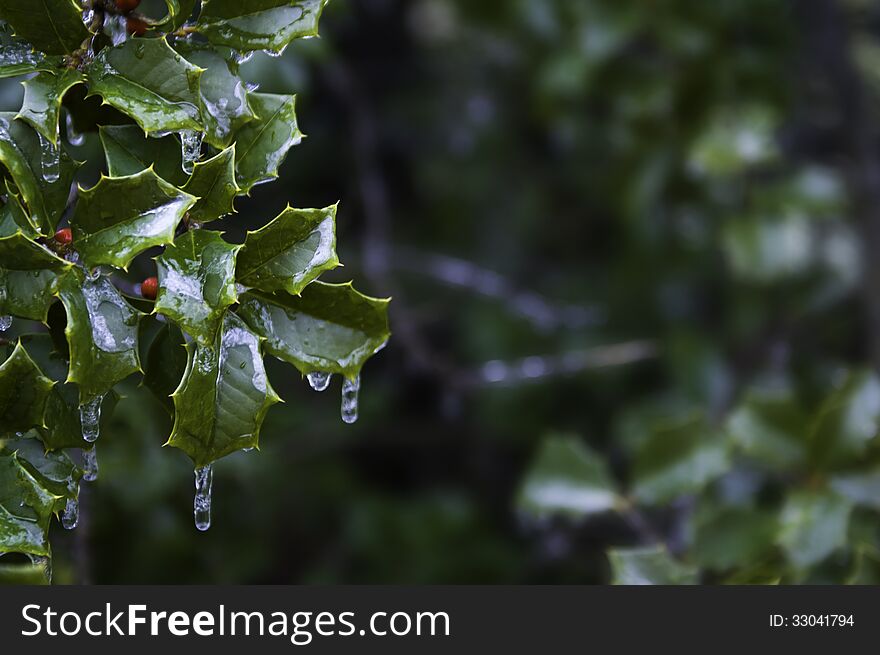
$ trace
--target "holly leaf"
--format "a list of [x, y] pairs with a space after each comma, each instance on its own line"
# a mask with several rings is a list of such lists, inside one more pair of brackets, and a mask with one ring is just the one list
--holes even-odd
[[133, 38], [118, 46], [102, 50], [86, 68], [91, 95], [100, 95], [105, 102], [132, 118], [147, 134], [202, 129], [200, 110], [199, 79], [204, 70], [191, 64], [169, 46], [165, 39], [149, 39]]
[[5, 442], [0, 452], [17, 453], [19, 461], [41, 485], [57, 498], [53, 511], [57, 514], [63, 511], [67, 499], [77, 499], [82, 472], [64, 452], [47, 452], [39, 438], [37, 432], [30, 432], [29, 436], [10, 440]]
[[260, 428], [269, 408], [280, 400], [269, 383], [260, 350], [260, 340], [234, 313], [227, 313], [214, 343], [208, 348], [193, 343], [187, 344], [188, 358], [187, 370], [179, 387], [174, 393], [175, 422], [172, 434], [167, 444], [182, 450], [192, 459], [196, 467], [201, 467], [235, 451], [258, 446]]
[[13, 453], [0, 453], [0, 552], [16, 552], [39, 556], [49, 556], [48, 529], [57, 499], [22, 463], [17, 454]]
[[280, 52], [294, 39], [317, 36], [320, 16], [328, 0], [253, 0], [244, 4], [238, 0], [205, 0], [195, 28], [214, 44], [228, 47], [241, 52], [257, 50]]
[[163, 405], [170, 415], [174, 416], [174, 405], [172, 395], [179, 385], [187, 369], [188, 358], [184, 336], [177, 326], [167, 322], [156, 334], [147, 355], [143, 383]]
[[335, 250], [336, 240], [335, 229], [336, 205], [322, 209], [294, 209], [289, 207], [271, 222], [255, 232], [248, 232], [243, 249], [239, 254], [237, 272], [238, 281], [246, 286], [268, 292], [283, 291], [296, 296], [323, 272], [338, 267], [339, 261]]
[[47, 57], [42, 53], [34, 50], [32, 46], [25, 41], [15, 38], [0, 26], [0, 78], [5, 78], [29, 74], [43, 70], [56, 68], [62, 61], [57, 57]]
[[222, 239], [220, 233], [206, 230], [191, 230], [182, 235], [157, 258], [159, 289], [154, 312], [167, 316], [174, 321], [201, 345], [207, 347], [214, 341], [223, 318], [226, 308], [238, 301], [234, 275], [236, 254], [242, 246], [229, 244]]
[[69, 54], [81, 48], [86, 39], [91, 36], [82, 19], [82, 8], [72, 0], [34, 0], [30, 3], [19, 0], [0, 0], [0, 18], [8, 23], [13, 29], [15, 35], [30, 43], [37, 49], [47, 54], [54, 55]]
[[783, 508], [779, 521], [781, 527], [778, 537], [778, 542], [794, 567], [804, 569], [820, 562], [846, 543], [847, 531], [852, 505], [850, 501], [833, 493], [817, 491], [798, 491], [789, 495]]
[[248, 102], [248, 93], [247, 88], [238, 71], [238, 64], [233, 60], [223, 56], [213, 48], [181, 41], [174, 45], [190, 63], [205, 69], [200, 81], [201, 112], [205, 131], [205, 141], [218, 148], [224, 148], [230, 145], [233, 135], [245, 124], [254, 119], [255, 115]]
[[579, 438], [572, 436], [550, 436], [544, 440], [523, 482], [519, 495], [518, 506], [530, 515], [540, 518], [557, 514], [579, 518], [615, 509], [620, 501], [612, 478], [604, 459], [584, 444]]
[[0, 238], [0, 315], [10, 315], [46, 323], [49, 306], [53, 301], [53, 285], [59, 271], [72, 265], [22, 234], [18, 233], [11, 236]]
[[658, 427], [638, 452], [634, 463], [633, 476], [633, 491], [636, 499], [648, 504], [663, 504], [681, 495], [698, 492], [707, 484], [727, 471], [730, 461], [726, 443], [697, 416], [680, 423]]
[[185, 214], [196, 202], [196, 198], [178, 189], [161, 178], [151, 169], [125, 177], [104, 177], [90, 190], [81, 189], [76, 209], [70, 221], [76, 249], [86, 266], [110, 265], [124, 270], [137, 255], [152, 247], [172, 243], [177, 226]]
[[238, 313], [258, 335], [264, 338], [267, 352], [293, 365], [304, 375], [313, 372], [338, 373], [354, 379], [367, 360], [383, 348], [390, 336], [388, 321], [388, 300], [371, 298], [361, 294], [349, 284], [337, 285], [314, 282], [305, 288], [300, 296], [292, 296], [283, 292], [272, 294], [249, 292], [241, 297]]
[[110, 281], [103, 277], [88, 281], [78, 269], [73, 269], [59, 280], [58, 294], [67, 313], [67, 326], [65, 330], [70, 353], [70, 365], [67, 382], [78, 384], [81, 405], [108, 393], [119, 381], [140, 370], [138, 350], [138, 322], [141, 314], [127, 303]]
[[43, 427], [47, 400], [54, 384], [55, 383], [43, 374], [19, 342], [10, 356], [0, 367], [0, 433], [23, 432], [35, 427]]
[[240, 190], [235, 179], [235, 144], [210, 159], [195, 163], [193, 173], [181, 190], [199, 198], [189, 213], [191, 220], [200, 223], [206, 223], [223, 217], [235, 211], [234, 200]]
[[238, 183], [243, 191], [249, 193], [253, 186], [270, 181], [278, 177], [278, 169], [283, 162], [290, 148], [300, 143], [303, 137], [298, 128], [295, 110], [295, 96], [252, 93], [249, 97], [251, 107], [256, 113], [256, 118], [246, 124], [234, 134], [237, 146], [236, 173]]
[[73, 162], [62, 147], [56, 148], [29, 125], [15, 118], [14, 114], [0, 111], [0, 161], [8, 170], [29, 210], [33, 223], [39, 226], [44, 234], [53, 234], [67, 205], [70, 189], [78, 165]]
[[104, 149], [109, 175], [113, 177], [125, 177], [144, 171], [152, 165], [156, 173], [165, 180], [174, 185], [180, 187], [186, 182], [187, 177], [182, 168], [181, 144], [171, 136], [158, 138], [146, 136], [139, 127], [131, 125], [121, 126], [99, 126], [99, 134]]
[[65, 95], [72, 87], [83, 82], [85, 78], [78, 70], [65, 68], [54, 72], [44, 71], [23, 83], [25, 90], [22, 108], [16, 117], [27, 122], [48, 141], [57, 147], [59, 134], [59, 120], [62, 103]]
[[607, 553], [612, 570], [612, 584], [621, 585], [689, 585], [698, 583], [698, 573], [695, 567], [689, 566], [675, 560], [663, 546], [612, 549]]
[[20, 233], [32, 240], [40, 236], [36, 228], [31, 222], [18, 196], [16, 195], [7, 188], [6, 200], [0, 210], [0, 237], [8, 237]]

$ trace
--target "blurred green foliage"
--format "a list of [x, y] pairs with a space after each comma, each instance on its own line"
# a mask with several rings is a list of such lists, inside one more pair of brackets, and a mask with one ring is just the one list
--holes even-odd
[[[170, 427], [158, 404], [140, 388], [127, 389], [102, 442], [101, 481], [89, 487], [82, 531], [57, 536], [55, 580], [111, 582], [586, 583], [773, 583], [880, 582], [880, 451], [877, 439], [880, 406], [878, 304], [873, 166], [880, 166], [874, 115], [880, 90], [876, 32], [880, 15], [872, 3], [849, 0], [667, 0], [633, 3], [605, 0], [474, 2], [463, 0], [334, 1], [325, 12], [322, 37], [289, 50], [279, 62], [259, 55], [242, 67], [267, 93], [297, 88], [306, 138], [274, 186], [256, 188], [229, 224], [230, 240], [291, 204], [322, 207], [339, 200], [340, 257], [349, 264], [338, 282], [356, 275], [370, 294], [394, 294], [395, 339], [365, 371], [360, 422], [344, 427], [333, 414], [338, 399], [311, 393], [304, 382], [269, 364], [271, 382], [286, 402], [267, 418], [260, 452], [236, 455], [216, 465], [214, 527], [203, 536], [190, 525], [191, 471], [185, 459], [161, 449]], [[0, 95], [4, 109], [21, 102], [16, 85], [3, 85]], [[79, 159], [97, 160], [97, 136], [89, 136]]]

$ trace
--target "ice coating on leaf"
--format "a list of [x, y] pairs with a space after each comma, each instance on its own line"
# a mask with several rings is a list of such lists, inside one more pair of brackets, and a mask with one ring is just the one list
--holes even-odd
[[113, 46], [119, 46], [126, 42], [128, 38], [127, 20], [125, 16], [117, 14], [106, 13], [104, 18], [103, 31], [111, 40]]
[[0, 332], [4, 332], [10, 329], [13, 323], [13, 319], [12, 316], [6, 315], [0, 315]]
[[322, 371], [315, 371], [307, 374], [307, 380], [311, 387], [314, 391], [323, 392], [329, 387], [331, 381], [332, 375], [331, 373]]
[[347, 424], [352, 424], [356, 422], [358, 418], [359, 408], [359, 395], [361, 382], [359, 374], [352, 379], [344, 378], [342, 389], [341, 412], [341, 418]]
[[90, 482], [97, 480], [99, 470], [97, 456], [97, 447], [93, 445], [91, 448], [82, 451], [83, 461], [83, 480]]
[[198, 468], [194, 470], [195, 478], [194, 519], [196, 528], [200, 531], [205, 531], [209, 529], [211, 525], [212, 491], [213, 479], [213, 466], [209, 464], [203, 467]]
[[189, 175], [193, 173], [195, 163], [200, 159], [203, 139], [203, 133], [196, 131], [187, 130], [180, 133], [182, 161], [182, 167], [184, 172]]
[[249, 192], [252, 187], [274, 180], [278, 175], [278, 170], [291, 148], [300, 143], [303, 137], [298, 127], [296, 115], [296, 96], [255, 93], [250, 93], [249, 103], [257, 118], [243, 125], [235, 134], [237, 153], [236, 167], [238, 183], [244, 192]]
[[115, 353], [131, 350], [135, 345], [136, 341], [132, 331], [124, 328], [131, 327], [127, 322], [131, 319], [125, 316], [130, 311], [124, 300], [108, 280], [100, 276], [95, 279], [87, 279], [82, 286], [82, 292], [91, 321], [92, 336], [95, 344], [99, 349], [109, 353]]
[[81, 426], [83, 439], [91, 444], [96, 441], [100, 434], [101, 409], [103, 401], [103, 397], [98, 397], [80, 406], [79, 409]]
[[78, 49], [91, 34], [82, 21], [81, 7], [70, 0], [38, 0], [31, 2], [23, 0], [6, 0], [0, 4], [0, 18], [11, 26], [16, 36], [28, 42], [37, 50], [52, 55], [62, 55], [71, 53]]
[[79, 517], [79, 506], [78, 499], [74, 497], [67, 499], [66, 504], [61, 519], [62, 526], [67, 530], [71, 530], [77, 528]]
[[328, 0], [262, 0], [258, 3], [243, 3], [238, 0], [211, 0], [204, 5], [195, 27], [214, 44], [226, 46], [241, 52], [259, 50], [278, 53], [293, 40], [316, 35], [321, 14]]

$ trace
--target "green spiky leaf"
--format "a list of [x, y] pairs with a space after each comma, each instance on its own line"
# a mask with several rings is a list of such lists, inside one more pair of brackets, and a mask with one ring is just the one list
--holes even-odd
[[253, 186], [270, 181], [278, 176], [278, 170], [292, 147], [300, 143], [303, 137], [298, 127], [295, 110], [295, 96], [276, 95], [253, 93], [250, 97], [250, 105], [257, 117], [246, 124], [234, 134], [237, 148], [236, 161], [236, 178], [242, 190], [248, 193]]
[[29, 356], [22, 345], [18, 343], [10, 356], [0, 367], [0, 434], [26, 431], [32, 428], [43, 426], [47, 400], [54, 384], [52, 380], [46, 377]]
[[79, 270], [74, 269], [60, 279], [58, 292], [67, 314], [67, 325], [65, 332], [70, 353], [70, 367], [67, 382], [78, 384], [81, 404], [106, 394], [120, 381], [140, 370], [138, 347], [138, 324], [140, 313], [129, 305], [116, 289], [106, 278], [100, 277], [95, 280], [87, 280]]
[[223, 217], [235, 211], [233, 202], [240, 191], [235, 179], [235, 145], [222, 151], [212, 158], [203, 162], [197, 162], [190, 178], [181, 190], [199, 198], [190, 211], [190, 219], [199, 223], [206, 223]]
[[156, 173], [165, 180], [174, 185], [180, 187], [186, 182], [187, 177], [182, 168], [182, 159], [180, 143], [173, 137], [169, 136], [159, 138], [147, 137], [139, 127], [131, 125], [99, 126], [99, 135], [104, 149], [108, 172], [111, 177], [124, 177], [139, 173], [153, 166]]
[[238, 51], [266, 50], [279, 52], [295, 39], [317, 35], [320, 16], [328, 0], [255, 0], [245, 3], [235, 0], [205, 0], [196, 26], [199, 32], [205, 35], [213, 44], [227, 46]]
[[134, 175], [118, 178], [102, 177], [98, 184], [87, 190], [82, 190], [71, 223], [76, 249], [87, 267], [109, 265], [126, 269], [134, 257], [152, 247], [171, 243], [177, 226], [185, 214], [196, 202], [196, 198], [178, 189], [158, 176], [151, 168]]
[[0, 238], [0, 315], [10, 315], [37, 321], [46, 322], [49, 307], [53, 301], [54, 285], [58, 272], [71, 266], [68, 262], [18, 232], [12, 236]]
[[59, 55], [68, 54], [80, 49], [91, 34], [82, 20], [82, 8], [72, 0], [34, 0], [30, 3], [19, 0], [0, 0], [0, 18], [8, 23], [13, 29], [16, 36], [29, 42], [38, 50], [48, 54]]
[[257, 447], [261, 425], [268, 409], [279, 400], [269, 383], [262, 358], [259, 338], [234, 314], [228, 312], [214, 342], [209, 348], [188, 343], [189, 360], [184, 378], [173, 396], [176, 414], [174, 428], [167, 445], [182, 449], [199, 468], [238, 450]]
[[156, 260], [158, 271], [159, 289], [154, 312], [167, 316], [174, 321], [202, 346], [209, 346], [215, 339], [226, 309], [238, 300], [234, 276], [236, 254], [241, 247], [224, 242], [219, 232], [203, 230], [191, 230], [180, 237]]
[[86, 68], [90, 94], [99, 94], [106, 103], [129, 116], [147, 133], [167, 132], [202, 129], [199, 89], [199, 79], [203, 70], [188, 62], [171, 48], [164, 39], [147, 39], [133, 38], [118, 46], [102, 50]]
[[84, 75], [77, 70], [64, 68], [56, 72], [43, 72], [24, 82], [25, 93], [22, 107], [17, 117], [27, 122], [45, 138], [50, 141], [53, 145], [57, 145], [59, 133], [59, 119], [61, 111], [61, 107], [65, 94], [74, 86], [84, 81]]
[[281, 291], [296, 295], [323, 272], [337, 267], [339, 262], [335, 249], [336, 244], [335, 227], [336, 205], [322, 209], [298, 209], [288, 208], [272, 221], [258, 231], [248, 233], [243, 249], [239, 254], [237, 272], [238, 281], [246, 286], [268, 292]]

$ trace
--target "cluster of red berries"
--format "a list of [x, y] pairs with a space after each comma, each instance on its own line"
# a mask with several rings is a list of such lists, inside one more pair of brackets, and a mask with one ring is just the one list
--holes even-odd
[[[158, 281], [157, 277], [153, 276], [145, 279], [141, 285], [141, 294], [145, 299], [154, 300], [157, 298], [158, 288]], [[59, 247], [67, 247], [73, 242], [73, 236], [70, 228], [61, 228], [55, 232], [54, 239]]]

